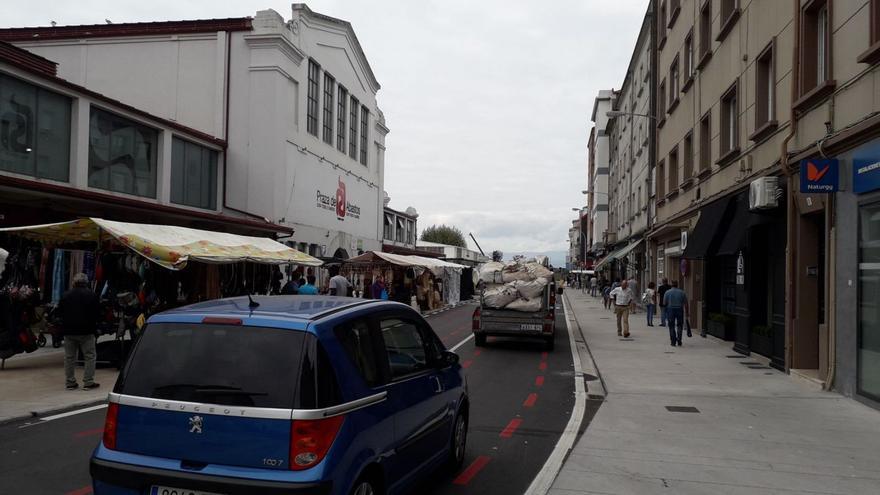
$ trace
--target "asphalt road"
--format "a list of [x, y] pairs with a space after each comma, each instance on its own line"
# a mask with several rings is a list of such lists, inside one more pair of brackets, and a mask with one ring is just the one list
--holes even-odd
[[[472, 400], [467, 453], [463, 468], [457, 472], [439, 471], [427, 479], [414, 493], [449, 494], [523, 493], [535, 477], [554, 448], [567, 423], [574, 404], [574, 387], [572, 359], [562, 307], [558, 309], [555, 351], [545, 352], [541, 343], [489, 338], [488, 347], [476, 348], [470, 336], [472, 305], [465, 305], [428, 317], [428, 321], [449, 349], [461, 343], [456, 350], [466, 371]], [[47, 421], [41, 420], [10, 424], [0, 427], [0, 494], [47, 494], [84, 495], [91, 493], [88, 460], [92, 450], [101, 438], [105, 409], [98, 409]]]

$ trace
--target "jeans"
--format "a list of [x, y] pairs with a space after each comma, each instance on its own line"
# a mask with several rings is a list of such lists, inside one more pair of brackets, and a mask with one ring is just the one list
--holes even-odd
[[617, 319], [617, 327], [618, 335], [623, 335], [624, 337], [628, 337], [630, 333], [628, 320], [629, 314], [629, 305], [625, 306], [615, 305], [614, 309]]
[[684, 317], [683, 308], [675, 308], [669, 307], [667, 310], [667, 320], [671, 342], [674, 343], [681, 343], [684, 323]]
[[656, 307], [654, 304], [646, 304], [647, 320], [648, 325], [652, 325], [653, 323], [653, 319]]
[[66, 385], [74, 385], [77, 383], [74, 372], [76, 364], [77, 350], [82, 351], [85, 363], [83, 381], [83, 385], [91, 385], [94, 381], [96, 357], [96, 337], [93, 335], [64, 335], [64, 342], [65, 355], [64, 366]]
[[660, 318], [660, 325], [662, 326], [666, 326], [667, 324], [667, 307], [661, 305], [659, 310]]

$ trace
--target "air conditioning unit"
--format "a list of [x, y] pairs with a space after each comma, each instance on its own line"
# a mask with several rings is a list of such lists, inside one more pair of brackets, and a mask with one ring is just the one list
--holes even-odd
[[749, 204], [750, 210], [761, 210], [772, 209], [778, 207], [779, 191], [777, 177], [763, 177], [753, 181], [750, 185]]

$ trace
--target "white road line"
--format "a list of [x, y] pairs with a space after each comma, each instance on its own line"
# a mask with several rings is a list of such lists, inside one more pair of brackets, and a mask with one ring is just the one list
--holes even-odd
[[560, 470], [567, 454], [574, 445], [585, 413], [586, 393], [583, 377], [583, 372], [578, 350], [569, 321], [568, 304], [563, 304], [574, 368], [575, 392], [575, 405], [565, 429], [548, 459], [525, 493], [525, 495], [544, 495], [548, 493]]
[[449, 351], [454, 352], [459, 348], [469, 341], [474, 338], [474, 334], [472, 332], [468, 337], [464, 339], [460, 342], [451, 348]]
[[107, 407], [107, 404], [101, 404], [99, 405], [93, 406], [81, 409], [70, 411], [51, 416], [49, 416], [39, 419], [43, 422], [51, 421], [80, 414], [102, 409]]

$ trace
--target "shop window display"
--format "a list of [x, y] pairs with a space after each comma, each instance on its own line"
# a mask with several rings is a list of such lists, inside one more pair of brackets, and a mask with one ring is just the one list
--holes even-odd
[[71, 100], [64, 96], [51, 92], [17, 79], [0, 74], [0, 170], [34, 177], [63, 181], [69, 181], [69, 171]]
[[876, 399], [880, 398], [880, 203], [861, 207], [860, 216], [859, 249], [859, 324], [858, 379], [859, 391]]

